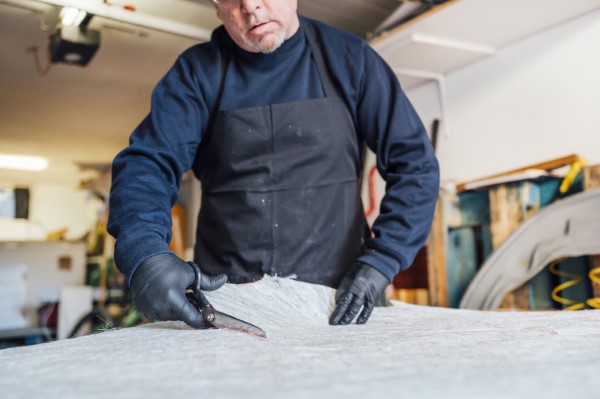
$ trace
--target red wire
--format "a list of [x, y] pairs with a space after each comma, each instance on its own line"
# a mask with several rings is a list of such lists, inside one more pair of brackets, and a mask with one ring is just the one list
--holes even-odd
[[368, 217], [375, 211], [376, 207], [375, 183], [375, 175], [377, 172], [376, 166], [373, 166], [370, 171], [368, 180], [369, 188], [369, 208], [365, 212], [365, 217]]
[[45, 67], [41, 67], [39, 56], [39, 50], [37, 46], [30, 47], [25, 51], [28, 53], [33, 53], [36, 70], [39, 75], [43, 76], [47, 75], [52, 65], [49, 44], [46, 49], [46, 59], [47, 63]]

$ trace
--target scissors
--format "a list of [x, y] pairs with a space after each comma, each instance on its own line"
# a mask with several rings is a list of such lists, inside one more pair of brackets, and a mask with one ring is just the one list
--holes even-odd
[[223, 329], [241, 332], [264, 338], [266, 338], [266, 334], [261, 328], [239, 319], [216, 310], [208, 301], [200, 289], [201, 281], [201, 271], [198, 265], [193, 262], [187, 262], [193, 269], [195, 273], [195, 281], [188, 289], [186, 294], [187, 298], [200, 313], [207, 324], [215, 328]]

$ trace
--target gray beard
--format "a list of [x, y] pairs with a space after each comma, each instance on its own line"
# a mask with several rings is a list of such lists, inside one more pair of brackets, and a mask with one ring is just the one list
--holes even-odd
[[249, 45], [254, 49], [259, 52], [266, 54], [272, 53], [278, 49], [283, 43], [285, 41], [286, 33], [287, 35], [287, 30], [282, 30], [277, 37], [276, 40], [272, 46], [264, 46], [259, 43], [250, 43]]

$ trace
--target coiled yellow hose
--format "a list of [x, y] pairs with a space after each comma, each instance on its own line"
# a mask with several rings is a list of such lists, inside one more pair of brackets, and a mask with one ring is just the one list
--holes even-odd
[[551, 263], [550, 268], [551, 273], [560, 277], [572, 279], [560, 284], [553, 289], [551, 295], [553, 300], [558, 303], [569, 306], [563, 309], [565, 310], [579, 310], [585, 308], [585, 303], [562, 297], [557, 294], [562, 291], [570, 287], [577, 285], [583, 281], [583, 277], [577, 274], [569, 273], [558, 270], [558, 265], [563, 259], [559, 259]]
[[[591, 281], [599, 285], [600, 285], [600, 267], [596, 267], [589, 271], [589, 277]], [[600, 309], [600, 297], [595, 297], [587, 300], [587, 304], [592, 308], [596, 309]]]
[[[553, 300], [559, 303], [568, 306], [563, 310], [579, 310], [584, 309], [586, 304], [595, 309], [600, 309], [600, 297], [589, 298], [585, 303], [563, 297], [558, 294], [564, 290], [580, 283], [584, 280], [583, 276], [577, 274], [565, 272], [558, 270], [558, 264], [565, 259], [563, 258], [555, 261], [550, 264], [550, 272], [557, 276], [570, 279], [570, 280], [560, 284], [553, 289], [551, 295]], [[596, 267], [589, 272], [589, 276], [590, 280], [600, 285], [600, 267]]]

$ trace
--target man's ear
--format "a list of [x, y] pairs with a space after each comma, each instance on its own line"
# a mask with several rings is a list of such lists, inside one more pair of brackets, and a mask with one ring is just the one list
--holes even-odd
[[215, 9], [217, 17], [222, 21], [223, 19], [221, 13], [221, 9], [215, 1], [214, 0], [210, 2], [213, 4], [213, 5]]

